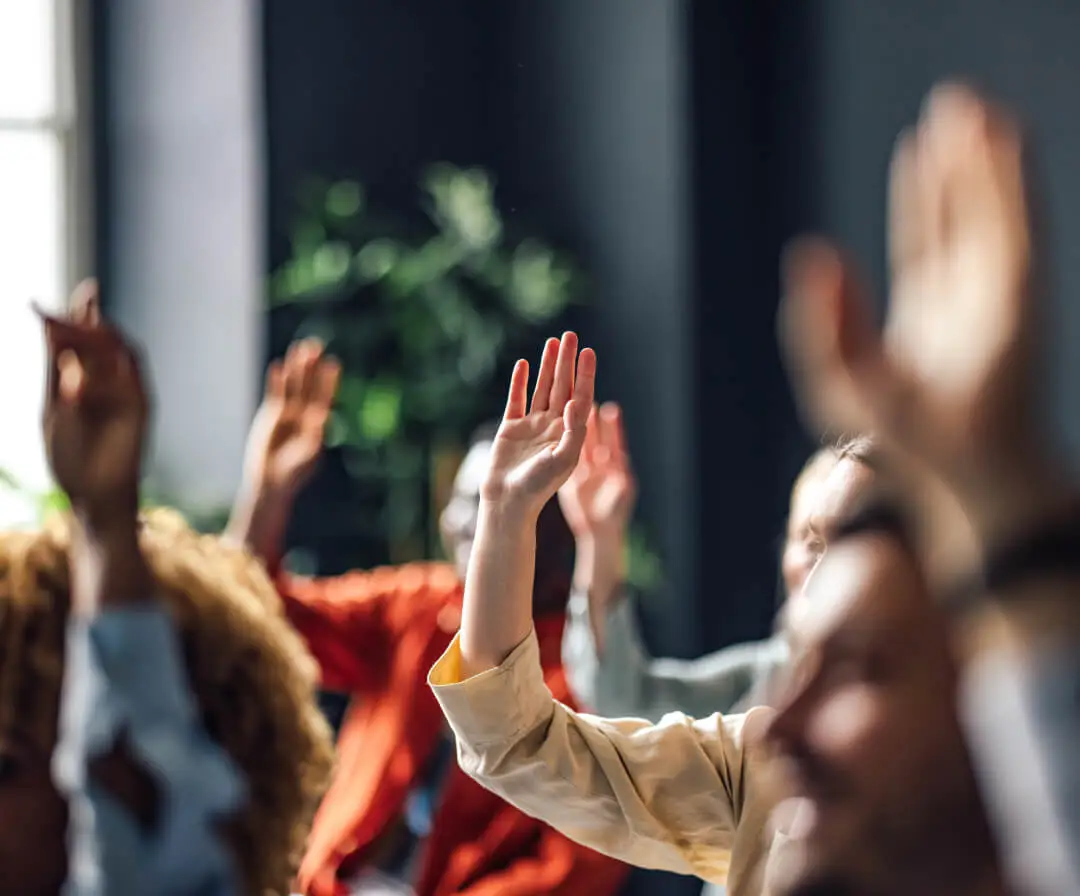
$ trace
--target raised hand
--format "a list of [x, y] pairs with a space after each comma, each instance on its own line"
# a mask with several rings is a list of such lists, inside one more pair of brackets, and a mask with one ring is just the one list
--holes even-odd
[[569, 331], [560, 339], [550, 339], [545, 345], [530, 408], [527, 402], [529, 370], [526, 360], [518, 361], [513, 372], [504, 416], [493, 443], [491, 465], [481, 493], [484, 500], [509, 508], [520, 509], [537, 514], [572, 473], [579, 459], [586, 436], [586, 425], [593, 402], [596, 362], [594, 351], [587, 348], [578, 353], [577, 335]]
[[585, 442], [587, 420], [593, 404], [596, 360], [591, 348], [579, 352], [576, 334], [566, 332], [561, 339], [551, 339], [545, 344], [531, 406], [527, 407], [528, 364], [519, 360], [513, 371], [505, 414], [492, 444], [489, 470], [482, 486], [476, 532], [465, 580], [460, 647], [463, 676], [471, 675], [499, 665], [526, 636], [532, 625], [533, 584], [536, 559], [536, 526], [541, 511], [574, 470]]
[[277, 495], [292, 495], [302, 486], [311, 473], [322, 450], [325, 428], [332, 409], [341, 372], [340, 363], [324, 356], [322, 344], [315, 340], [305, 340], [291, 346], [283, 360], [272, 363], [267, 372], [264, 398], [253, 423], [248, 442], [245, 475], [249, 487]]
[[560, 505], [569, 526], [577, 538], [589, 537], [602, 538], [607, 535], [623, 540], [636, 497], [636, 485], [626, 447], [621, 408], [615, 403], [606, 403], [598, 409], [594, 408], [589, 416], [581, 458], [570, 477], [558, 491]]
[[1036, 294], [1032, 287], [1030, 226], [1022, 161], [1022, 140], [1017, 126], [1002, 112], [966, 88], [949, 84], [933, 91], [917, 128], [899, 140], [891, 171], [890, 221], [891, 289], [888, 318], [882, 335], [875, 332], [857, 279], [836, 250], [820, 242], [803, 243], [789, 255], [783, 334], [795, 381], [810, 412], [821, 425], [850, 431], [875, 432], [891, 447], [939, 476], [965, 502], [979, 503], [979, 495], [1013, 489], [1005, 481], [1012, 478], [1020, 491], [1029, 491], [1044, 462], [1036, 394]]
[[117, 329], [101, 321], [96, 285], [89, 282], [78, 288], [69, 317], [54, 317], [42, 313], [47, 350], [48, 376], [43, 415], [43, 436], [47, 455], [55, 481], [67, 494], [76, 513], [97, 525], [108, 518], [133, 519], [137, 511], [142, 456], [149, 413], [147, 393], [135, 351]]

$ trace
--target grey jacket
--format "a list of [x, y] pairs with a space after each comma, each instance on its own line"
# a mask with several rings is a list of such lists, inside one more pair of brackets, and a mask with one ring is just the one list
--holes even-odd
[[604, 655], [599, 657], [590, 620], [587, 595], [577, 592], [571, 596], [563, 645], [563, 657], [570, 687], [582, 706], [603, 716], [644, 718], [655, 721], [676, 709], [696, 718], [739, 709], [742, 702], [788, 660], [787, 643], [780, 637], [729, 647], [694, 660], [654, 659], [646, 652], [637, 623], [632, 601], [620, 599], [608, 613]]
[[961, 712], [972, 753], [1011, 884], [1025, 896], [1055, 896], [1080, 893], [1080, 665], [1080, 643], [1065, 642], [1025, 656], [994, 650], [982, 653], [966, 668], [961, 691]]

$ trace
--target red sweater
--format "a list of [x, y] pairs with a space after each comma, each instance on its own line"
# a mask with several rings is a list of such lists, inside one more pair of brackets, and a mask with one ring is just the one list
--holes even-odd
[[[341, 729], [335, 778], [319, 809], [297, 883], [305, 896], [344, 896], [346, 889], [337, 879], [341, 865], [361, 866], [384, 834], [400, 819], [407, 796], [420, 778], [444, 731], [444, 719], [426, 680], [428, 671], [449, 644], [460, 623], [462, 588], [451, 566], [416, 564], [320, 580], [278, 577], [288, 614], [322, 668], [323, 686], [355, 696]], [[542, 896], [614, 896], [627, 875], [626, 866], [571, 841], [539, 821], [522, 814], [465, 776], [455, 764], [446, 776], [415, 884], [418, 896]], [[563, 613], [535, 619], [546, 682], [557, 700], [572, 703], [561, 662]]]

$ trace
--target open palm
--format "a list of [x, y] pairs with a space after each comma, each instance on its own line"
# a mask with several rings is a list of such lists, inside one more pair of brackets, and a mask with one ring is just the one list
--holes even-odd
[[79, 286], [70, 315], [62, 318], [43, 315], [49, 366], [43, 416], [44, 445], [53, 475], [76, 509], [93, 512], [104, 511], [119, 502], [131, 502], [136, 507], [143, 449], [150, 404], [135, 351], [119, 331], [101, 320], [95, 284], [89, 282]]
[[636, 486], [625, 445], [621, 409], [615, 403], [608, 403], [590, 413], [582, 454], [577, 466], [558, 494], [561, 508], [569, 526], [576, 536], [606, 532], [623, 534], [628, 523], [636, 494]]
[[529, 369], [526, 361], [519, 361], [513, 371], [505, 414], [493, 443], [491, 464], [483, 491], [485, 499], [519, 505], [538, 512], [568, 478], [577, 463], [585, 438], [587, 421], [594, 395], [596, 360], [591, 348], [579, 351], [575, 333], [565, 333], [561, 339], [550, 339], [545, 345], [531, 404], [527, 400]]
[[988, 464], [1015, 449], [1011, 443], [1030, 421], [1031, 334], [1030, 239], [1019, 131], [999, 112], [966, 89], [949, 85], [934, 92], [917, 130], [899, 140], [892, 168], [889, 230], [892, 275], [889, 314], [882, 336], [877, 335], [852, 271], [831, 247], [816, 242], [803, 245], [791, 258], [785, 334], [789, 359], [808, 406], [826, 427], [875, 432], [911, 456], [922, 459], [951, 478], [962, 478], [974, 459], [984, 458]]
[[324, 357], [321, 344], [311, 339], [291, 346], [284, 359], [271, 365], [267, 373], [264, 399], [253, 424], [248, 445], [248, 477], [261, 487], [276, 491], [294, 490], [300, 486], [311, 472], [322, 450], [325, 429], [331, 412], [340, 376], [340, 365], [334, 360]]

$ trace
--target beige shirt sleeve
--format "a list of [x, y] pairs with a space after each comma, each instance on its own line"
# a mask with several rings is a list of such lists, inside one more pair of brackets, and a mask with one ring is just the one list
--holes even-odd
[[674, 712], [655, 724], [642, 720], [603, 718], [577, 713], [554, 700], [543, 679], [536, 636], [532, 632], [499, 667], [462, 681], [458, 638], [431, 670], [429, 681], [456, 736], [460, 766], [478, 782], [528, 814], [541, 819], [575, 841], [637, 866], [695, 875], [710, 881], [725, 882], [734, 850], [744, 853], [736, 864], [757, 863], [765, 820], [748, 799], [747, 762], [742, 739], [749, 716], [712, 716], [698, 721]]

